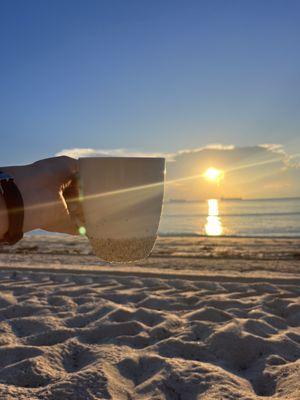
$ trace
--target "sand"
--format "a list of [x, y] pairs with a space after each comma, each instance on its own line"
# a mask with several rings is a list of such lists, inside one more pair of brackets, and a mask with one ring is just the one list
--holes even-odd
[[89, 235], [89, 240], [92, 246], [95, 253], [101, 258], [106, 261], [111, 262], [130, 262], [144, 259], [149, 255], [155, 243], [156, 237], [152, 236], [140, 238], [114, 239], [105, 238], [100, 239]]
[[14, 248], [5, 248], [0, 255], [0, 399], [63, 399], [67, 400], [112, 399], [192, 399], [300, 399], [300, 274], [299, 239], [218, 239], [166, 238], [160, 240], [152, 257], [148, 260], [135, 266], [110, 266], [96, 259], [87, 243], [80, 238], [35, 237], [26, 239]]

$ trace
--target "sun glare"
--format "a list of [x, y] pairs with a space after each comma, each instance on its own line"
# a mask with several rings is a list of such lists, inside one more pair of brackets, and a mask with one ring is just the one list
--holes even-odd
[[221, 219], [219, 216], [219, 207], [218, 200], [216, 199], [209, 199], [208, 202], [208, 211], [207, 222], [205, 226], [205, 232], [207, 236], [219, 236], [223, 234], [223, 229]]
[[216, 168], [210, 167], [205, 171], [203, 175], [206, 180], [213, 182], [220, 182], [221, 178], [222, 180], [224, 176], [224, 172], [221, 170]]

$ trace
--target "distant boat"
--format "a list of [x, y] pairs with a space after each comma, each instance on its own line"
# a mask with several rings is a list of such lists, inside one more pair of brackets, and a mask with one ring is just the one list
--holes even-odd
[[243, 199], [239, 197], [221, 197], [220, 200], [223, 201], [243, 201]]
[[189, 201], [185, 199], [170, 199], [166, 201], [169, 203], [186, 203]]

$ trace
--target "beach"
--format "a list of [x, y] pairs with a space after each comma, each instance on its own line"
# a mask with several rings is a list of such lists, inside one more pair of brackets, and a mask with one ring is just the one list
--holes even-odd
[[150, 259], [138, 263], [109, 265], [95, 258], [86, 238], [65, 236], [30, 236], [15, 246], [1, 248], [0, 257], [0, 399], [69, 399], [187, 399], [300, 399], [300, 238], [254, 238], [160, 237]]

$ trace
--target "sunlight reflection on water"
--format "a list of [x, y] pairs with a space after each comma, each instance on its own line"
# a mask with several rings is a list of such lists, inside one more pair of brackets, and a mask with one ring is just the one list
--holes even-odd
[[220, 217], [219, 216], [219, 203], [217, 199], [209, 199], [208, 202], [208, 215], [206, 219], [205, 230], [206, 235], [209, 236], [218, 236], [222, 235], [223, 231], [222, 222]]

